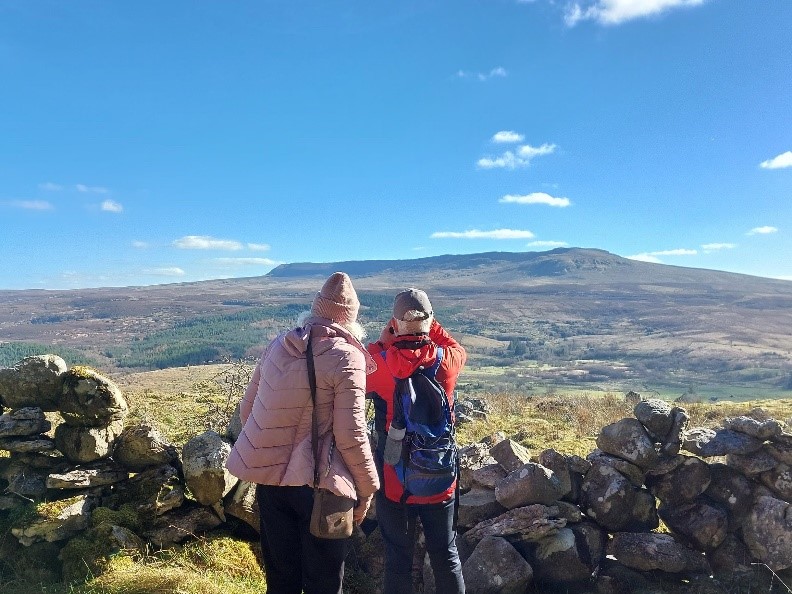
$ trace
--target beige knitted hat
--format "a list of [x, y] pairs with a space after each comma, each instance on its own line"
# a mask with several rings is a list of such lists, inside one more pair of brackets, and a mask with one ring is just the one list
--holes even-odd
[[350, 323], [356, 321], [360, 305], [356, 292], [348, 275], [342, 272], [334, 272], [327, 280], [314, 299], [312, 306], [312, 315], [325, 318], [340, 324]]

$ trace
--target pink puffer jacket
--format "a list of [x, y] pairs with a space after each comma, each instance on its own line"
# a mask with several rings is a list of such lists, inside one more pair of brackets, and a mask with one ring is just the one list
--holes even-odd
[[[369, 496], [380, 487], [366, 431], [365, 404], [366, 373], [375, 369], [372, 359], [362, 346], [346, 329], [324, 318], [313, 317], [308, 319], [305, 327], [292, 330], [277, 337], [267, 348], [255, 370], [240, 407], [243, 429], [234, 446], [227, 462], [227, 468], [233, 475], [250, 482], [267, 485], [284, 486], [313, 486], [314, 463], [311, 442], [312, 406], [305, 354], [309, 328], [313, 328], [313, 349], [317, 386], [317, 407], [320, 442], [320, 486], [341, 495], [357, 499]], [[330, 452], [333, 436], [335, 440], [335, 448]]]

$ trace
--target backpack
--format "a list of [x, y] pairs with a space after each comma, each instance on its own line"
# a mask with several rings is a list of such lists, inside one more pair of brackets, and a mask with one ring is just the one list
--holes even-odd
[[419, 367], [411, 376], [401, 379], [397, 378], [393, 400], [394, 412], [391, 427], [405, 430], [399, 461], [392, 465], [403, 488], [402, 504], [411, 496], [426, 497], [441, 494], [453, 485], [458, 473], [457, 445], [455, 439], [452, 412], [445, 390], [435, 378], [444, 354], [442, 347], [437, 347], [437, 357], [434, 365], [428, 368]]

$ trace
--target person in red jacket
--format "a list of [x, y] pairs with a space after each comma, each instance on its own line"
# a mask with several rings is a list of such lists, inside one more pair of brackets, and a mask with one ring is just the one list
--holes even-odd
[[420, 367], [428, 368], [436, 363], [439, 346], [444, 350], [435, 378], [445, 390], [452, 411], [454, 392], [458, 376], [466, 361], [466, 351], [435, 319], [430, 301], [424, 291], [411, 288], [398, 294], [394, 301], [393, 316], [384, 328], [378, 341], [366, 346], [378, 366], [375, 372], [367, 376], [367, 396], [374, 401], [377, 444], [374, 456], [382, 487], [376, 496], [377, 519], [385, 544], [384, 594], [412, 594], [412, 560], [415, 542], [415, 517], [420, 517], [436, 585], [436, 591], [443, 594], [463, 594], [465, 590], [456, 543], [454, 514], [456, 483], [452, 484], [446, 491], [427, 497], [410, 496], [402, 503], [403, 489], [393, 467], [383, 463], [387, 434], [394, 415], [393, 398], [396, 378], [407, 378]]

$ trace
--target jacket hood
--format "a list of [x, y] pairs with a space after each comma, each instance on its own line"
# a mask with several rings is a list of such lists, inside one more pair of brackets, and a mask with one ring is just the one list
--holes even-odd
[[400, 336], [398, 340], [385, 351], [384, 358], [389, 371], [393, 377], [402, 379], [410, 376], [420, 367], [430, 367], [435, 364], [437, 355], [437, 346], [424, 335], [420, 336]]
[[324, 339], [339, 339], [343, 340], [363, 353], [365, 360], [365, 370], [368, 375], [376, 370], [377, 366], [372, 357], [360, 342], [345, 328], [329, 319], [313, 316], [306, 319], [304, 326], [295, 328], [281, 335], [281, 342], [288, 353], [299, 358], [306, 353], [309, 331], [314, 340], [313, 347], [314, 353], [319, 354], [332, 347], [332, 342]]

